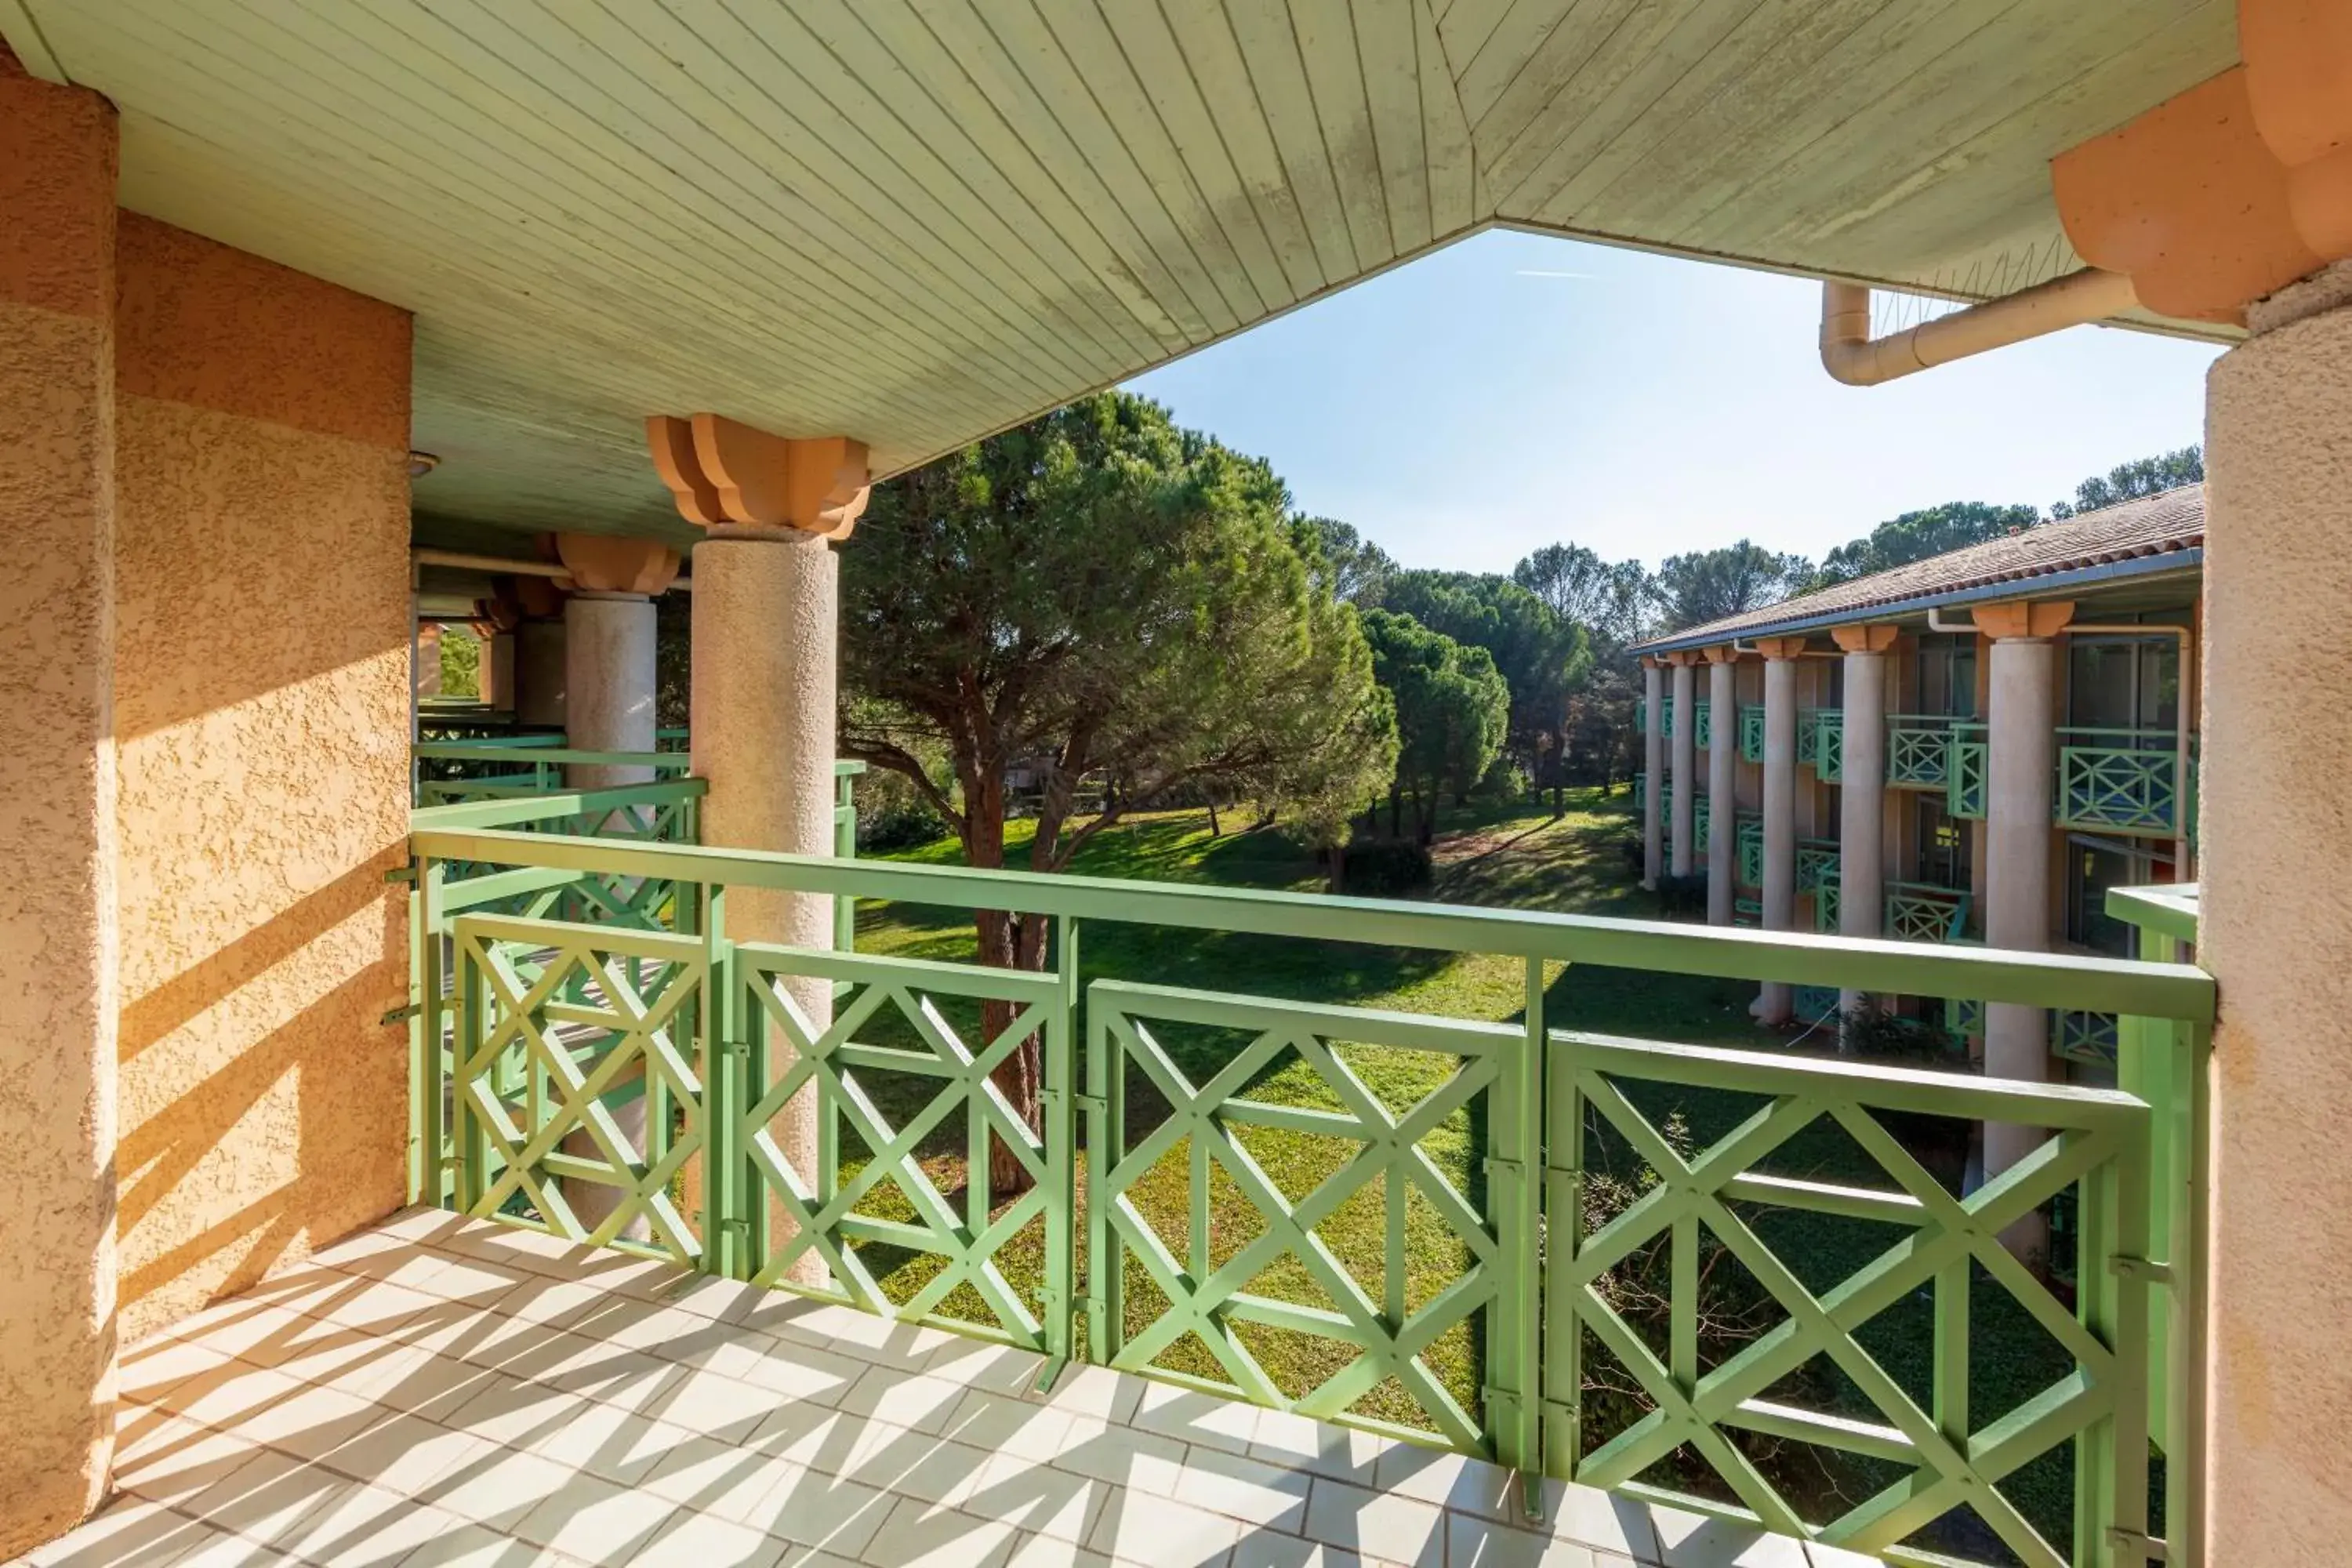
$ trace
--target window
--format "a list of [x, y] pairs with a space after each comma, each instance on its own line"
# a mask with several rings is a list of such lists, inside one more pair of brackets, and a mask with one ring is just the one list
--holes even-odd
[[1976, 715], [1977, 675], [1977, 649], [1974, 637], [1932, 636], [1921, 638], [1916, 667], [1913, 712], [1971, 719]]
[[1948, 815], [1944, 797], [1937, 792], [1924, 792], [1914, 796], [1920, 880], [1937, 886], [1964, 890], [1970, 889], [1972, 837], [1969, 824]]
[[2138, 886], [2173, 879], [2174, 865], [2168, 854], [2158, 854], [2143, 843], [2074, 834], [2067, 838], [2066, 907], [2066, 938], [2070, 942], [2113, 957], [2137, 957], [2137, 929], [2105, 913], [2105, 893], [2111, 888]]

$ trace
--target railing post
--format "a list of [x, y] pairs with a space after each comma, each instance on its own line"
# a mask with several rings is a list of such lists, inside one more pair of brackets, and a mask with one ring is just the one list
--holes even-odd
[[456, 970], [454, 1027], [451, 1034], [452, 1207], [460, 1214], [470, 1214], [482, 1199], [487, 1174], [488, 1138], [470, 1103], [469, 1071], [479, 1051], [487, 1016], [488, 982], [478, 965], [460, 948], [453, 954]]
[[693, 1001], [703, 1088], [703, 1272], [741, 1280], [751, 1277], [751, 1230], [747, 1194], [753, 1189], [743, 1152], [743, 1120], [754, 1093], [747, 1084], [742, 999], [731, 946], [724, 935], [724, 887], [677, 885], [675, 895], [681, 933], [700, 936], [704, 959], [702, 994]]
[[1580, 1248], [1583, 1216], [1584, 1106], [1576, 1076], [1576, 1047], [1572, 1037], [1544, 1033], [1538, 1089], [1542, 1100], [1544, 1247], [1539, 1288], [1536, 1294], [1541, 1317], [1541, 1458], [1545, 1474], [1570, 1483], [1576, 1479], [1581, 1453], [1581, 1325], [1573, 1307], [1567, 1273]]
[[1084, 1103], [1087, 1115], [1087, 1171], [1088, 1256], [1087, 1341], [1086, 1360], [1108, 1365], [1118, 1349], [1124, 1327], [1123, 1280], [1124, 1256], [1118, 1231], [1110, 1222], [1111, 1178], [1123, 1143], [1125, 1057], [1111, 1038], [1108, 1014], [1089, 1005], [1086, 1009], [1087, 1047]]
[[1543, 960], [1532, 957], [1526, 960], [1524, 1031], [1496, 1078], [1488, 1121], [1490, 1184], [1497, 1189], [1498, 1324], [1489, 1352], [1489, 1425], [1498, 1463], [1519, 1473], [1522, 1511], [1531, 1521], [1543, 1517], [1542, 1423], [1538, 1389], [1541, 1372], [1541, 1191], [1537, 1173], [1542, 1155], [1542, 1098], [1546, 1011]]
[[447, 1078], [443, 1069], [442, 1047], [445, 1011], [442, 1001], [444, 968], [438, 909], [445, 876], [443, 864], [428, 857], [416, 860], [415, 884], [409, 899], [410, 927], [412, 1113], [411, 1202], [438, 1206], [446, 1202]]
[[[855, 858], [856, 851], [856, 823], [854, 798], [854, 774], [839, 771], [842, 764], [837, 764], [835, 776], [836, 798], [834, 817], [834, 855], [840, 859]], [[856, 900], [851, 894], [837, 894], [835, 900], [835, 950], [845, 952], [854, 951], [856, 933]]]
[[1074, 1321], [1080, 1310], [1076, 1293], [1074, 1215], [1076, 1194], [1075, 1144], [1076, 1088], [1074, 1032], [1079, 996], [1079, 921], [1063, 916], [1056, 921], [1055, 949], [1059, 997], [1045, 1031], [1042, 1103], [1047, 1169], [1055, 1186], [1045, 1196], [1045, 1344], [1047, 1362], [1045, 1382], [1047, 1386], [1073, 1354]]

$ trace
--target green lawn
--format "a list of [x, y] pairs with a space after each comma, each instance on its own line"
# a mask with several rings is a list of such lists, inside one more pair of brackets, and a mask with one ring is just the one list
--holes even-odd
[[[1520, 961], [1095, 922], [1083, 932], [1084, 978], [1107, 976], [1227, 993], [1500, 1022], [1519, 1018], [1525, 973]], [[1435, 848], [1434, 900], [1495, 906], [1654, 917], [1623, 849], [1633, 834], [1633, 796], [1580, 791], [1557, 820], [1546, 807], [1449, 813]], [[1789, 1048], [1748, 1020], [1753, 984], [1580, 966], [1553, 974], [1545, 1005], [1552, 1026], [1771, 1050]], [[1075, 868], [1094, 875], [1319, 891], [1324, 879], [1312, 858], [1274, 832], [1209, 833], [1205, 816], [1193, 812], [1149, 815], [1099, 837]], [[1979, 1273], [1975, 1297], [1974, 1419], [1980, 1425], [2064, 1373], [2064, 1358], [2015, 1304]], [[1741, 1214], [1812, 1289], [1826, 1288], [1885, 1248], [1895, 1234], [1868, 1223], [1773, 1209]], [[1885, 1468], [1759, 1442], [1747, 1446], [1810, 1517], [1837, 1513], [1894, 1478]], [[974, 937], [961, 912], [869, 905], [858, 916], [860, 952], [969, 962]], [[1709, 1248], [1706, 1298], [1716, 1321], [1701, 1349], [1708, 1365], [1784, 1316], [1733, 1258]], [[1244, 1324], [1234, 1331], [1279, 1388], [1299, 1395], [1338, 1372], [1355, 1353], [1336, 1340]], [[1646, 1085], [1627, 1089], [1644, 1116], [1701, 1148], [1741, 1121], [1759, 1102], [1738, 1094]], [[1239, 1140], [1286, 1200], [1295, 1201], [1343, 1163], [1356, 1144], [1308, 1134], [1250, 1129]], [[1385, 1198], [1376, 1183], [1343, 1205], [1318, 1232], [1375, 1303], [1384, 1296]], [[1402, 1237], [1407, 1301], [1417, 1308], [1464, 1269], [1469, 1253], [1433, 1208], [1415, 1193]], [[1864, 1328], [1857, 1337], [1918, 1400], [1927, 1400], [1932, 1339], [1926, 1300], [1906, 1301]], [[1451, 1058], [1353, 1045], [1341, 1052], [1395, 1113], [1435, 1089], [1454, 1069]], [[1884, 1187], [1885, 1177], [1842, 1131], [1817, 1124], [1767, 1162], [1769, 1172]], [[1130, 1192], [1134, 1204], [1181, 1259], [1192, 1221], [1190, 1164], [1181, 1143]], [[1441, 1124], [1422, 1147], [1474, 1205], [1483, 1201], [1484, 1098]], [[1423, 1360], [1465, 1410], [1478, 1414], [1483, 1323], [1476, 1315], [1438, 1339]], [[1265, 1222], [1228, 1175], [1212, 1165], [1208, 1209], [1213, 1266], [1261, 1233]], [[2068, 1466], [2057, 1456], [2013, 1477], [2007, 1489], [2058, 1540], [2073, 1507]], [[1340, 1110], [1329, 1086], [1287, 1052], [1248, 1087], [1250, 1098], [1283, 1105]], [[1588, 1444], [1642, 1408], [1588, 1336]], [[1155, 1029], [1186, 1077], [1198, 1085], [1248, 1037]], [[1956, 1184], [1966, 1129], [1920, 1121], [1897, 1130], [1937, 1173]], [[1767, 1396], [1869, 1413], [1834, 1368], [1809, 1367]], [[868, 1248], [866, 1256], [895, 1299], [905, 1300], [940, 1267], [930, 1256]], [[1328, 1293], [1288, 1257], [1251, 1282], [1253, 1294], [1328, 1307]], [[1362, 1415], [1422, 1428], [1431, 1425], [1419, 1404], [1392, 1379], [1350, 1406]], [[923, 1154], [929, 1179], [957, 1203], [963, 1173], [960, 1116]], [[1007, 1278], [1035, 1304], [1043, 1237], [1034, 1226], [999, 1258]], [[1593, 1163], [1620, 1178], [1619, 1199], [1638, 1189], [1647, 1173], [1611, 1130], [1591, 1143]], [[1130, 1336], [1159, 1316], [1166, 1303], [1131, 1257], [1125, 1272]], [[1129, 1072], [1129, 1139], [1139, 1142], [1167, 1110], [1139, 1072]], [[1208, 1349], [1188, 1336], [1156, 1359], [1168, 1370], [1220, 1377]], [[925, 1087], [914, 1080], [872, 1086], [891, 1121], [909, 1111]], [[1689, 1460], [1661, 1468], [1653, 1478], [1729, 1495]], [[886, 1183], [861, 1209], [880, 1218], [912, 1219], [911, 1207]], [[1999, 1559], [1978, 1530], [1939, 1531], [1938, 1544]], [[1629, 1291], [1664, 1280], [1660, 1258], [1645, 1256], [1623, 1272]], [[970, 1043], [977, 1043], [977, 1009], [945, 1002], [940, 1010]], [[965, 1289], [949, 1299], [948, 1310], [987, 1321], [978, 1296]], [[898, 858], [953, 863], [957, 847], [944, 841]], [[1664, 1321], [1629, 1314], [1664, 1354]], [[1012, 825], [1009, 860], [1026, 846], [1026, 823]]]

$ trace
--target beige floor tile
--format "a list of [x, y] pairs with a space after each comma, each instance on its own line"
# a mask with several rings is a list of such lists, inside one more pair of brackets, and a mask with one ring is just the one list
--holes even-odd
[[670, 1378], [661, 1385], [657, 1394], [635, 1406], [649, 1415], [695, 1433], [730, 1442], [748, 1438], [780, 1411], [799, 1403], [787, 1394], [712, 1372], [672, 1367]]
[[142, 1464], [153, 1456], [185, 1445], [206, 1429], [162, 1409], [124, 1405], [118, 1409], [112, 1473], [119, 1475]]
[[1154, 1383], [1146, 1384], [1128, 1422], [1140, 1429], [1173, 1437], [1189, 1445], [1247, 1455], [1255, 1436], [1260, 1412], [1257, 1406], [1172, 1385]]
[[590, 1563], [625, 1564], [635, 1561], [637, 1551], [670, 1521], [677, 1510], [668, 1500], [639, 1489], [617, 1485], [583, 1473], [574, 1473], [560, 1489], [546, 1498], [511, 1528], [517, 1537]]
[[300, 1384], [294, 1393], [247, 1414], [233, 1429], [236, 1435], [299, 1458], [315, 1458], [383, 1418], [382, 1407], [328, 1385]]
[[1099, 1552], [1058, 1537], [1031, 1534], [1018, 1537], [1005, 1568], [1120, 1568], [1112, 1560]]
[[[1545, 1519], [1553, 1536], [1583, 1543], [1601, 1551], [1644, 1561], [1657, 1561], [1662, 1552], [1651, 1506], [1635, 1499], [1553, 1480], [1545, 1484]], [[1517, 1525], [1518, 1521], [1506, 1514], [1501, 1522]]]
[[926, 1373], [971, 1388], [1020, 1396], [1033, 1394], [1045, 1359], [1036, 1352], [958, 1335], [931, 1353], [924, 1369]]
[[456, 1465], [415, 1493], [419, 1500], [467, 1521], [499, 1528], [510, 1528], [545, 1500], [563, 1491], [577, 1474], [540, 1457], [517, 1451], [492, 1448], [475, 1458]]
[[306, 1385], [280, 1373], [232, 1361], [221, 1363], [215, 1371], [185, 1379], [157, 1403], [161, 1407], [208, 1426], [228, 1428], [267, 1405], [298, 1393]]
[[1884, 1568], [1882, 1558], [1809, 1541], [1805, 1545], [1806, 1555], [1812, 1568]]
[[1649, 1511], [1659, 1540], [1660, 1560], [1667, 1568], [1809, 1568], [1802, 1544], [1794, 1538], [1771, 1534], [1754, 1527], [1718, 1520], [1661, 1506]]
[[1007, 1453], [993, 1454], [982, 1470], [976, 1489], [960, 1505], [968, 1512], [1010, 1523], [1025, 1534], [1043, 1535], [1071, 1542], [1084, 1542], [1115, 1486]]
[[869, 1369], [835, 1401], [839, 1409], [929, 1434], [942, 1432], [952, 1411], [961, 1401], [966, 1390], [960, 1384], [921, 1374], [907, 1375], [890, 1368], [876, 1367]]
[[642, 1568], [769, 1568], [781, 1562], [788, 1549], [787, 1543], [759, 1531], [709, 1515], [681, 1511], [627, 1560]]
[[1248, 1456], [1267, 1462], [1307, 1469], [1315, 1474], [1367, 1487], [1372, 1485], [1378, 1462], [1391, 1450], [1407, 1445], [1352, 1429], [1331, 1426], [1290, 1413], [1262, 1410]]
[[439, 1531], [402, 1561], [401, 1568], [571, 1568], [567, 1563], [554, 1553], [501, 1531], [473, 1523], [460, 1521]]
[[789, 1476], [756, 1506], [746, 1521], [783, 1541], [852, 1559], [861, 1556], [900, 1500], [858, 1482], [813, 1470], [800, 1470]]
[[318, 1462], [348, 1477], [413, 1496], [464, 1467], [478, 1465], [502, 1451], [481, 1438], [449, 1429], [411, 1414], [394, 1412], [379, 1423], [352, 1435], [320, 1457]]
[[874, 1369], [873, 1363], [795, 1341], [741, 1331], [730, 1324], [695, 1346], [686, 1363], [793, 1398], [829, 1405], [837, 1405], [854, 1384]]
[[687, 1361], [693, 1352], [721, 1341], [726, 1330], [711, 1319], [674, 1306], [626, 1295], [607, 1294], [598, 1305], [567, 1321], [562, 1326], [569, 1331], [623, 1348], [646, 1351], [672, 1361]]
[[1121, 1486], [1135, 1486], [1171, 1497], [1189, 1448], [1175, 1439], [1127, 1426], [1076, 1420], [1066, 1435], [1063, 1451], [1052, 1459], [1054, 1467]]
[[23, 1560], [27, 1568], [160, 1568], [214, 1533], [152, 1500], [120, 1496], [68, 1534], [37, 1548]]
[[564, 1419], [520, 1444], [527, 1451], [619, 1484], [635, 1485], [666, 1456], [697, 1436], [685, 1430], [613, 1406], [583, 1402], [574, 1406]]
[[336, 1568], [391, 1568], [410, 1552], [461, 1523], [453, 1516], [419, 1505], [402, 1494], [373, 1486], [353, 1486], [331, 1497], [323, 1506], [303, 1519], [296, 1529], [280, 1533], [274, 1543], [309, 1562]]
[[1399, 1445], [1383, 1452], [1376, 1461], [1371, 1482], [1373, 1489], [1467, 1511], [1516, 1527], [1521, 1524], [1517, 1490], [1511, 1470], [1461, 1454], [1408, 1445]]
[[864, 1561], [882, 1568], [1000, 1568], [1010, 1556], [1016, 1534], [1007, 1524], [950, 1510], [936, 1509], [913, 1499], [901, 1499], [861, 1554]]
[[1024, 1457], [1048, 1459], [1061, 1452], [1073, 1418], [1061, 1410], [1032, 1401], [976, 1389], [968, 1391], [950, 1414], [941, 1434], [952, 1440]]
[[1444, 1512], [1433, 1505], [1412, 1499], [1375, 1491], [1318, 1475], [1310, 1495], [1304, 1532], [1307, 1537], [1375, 1558], [1425, 1568], [1438, 1568], [1444, 1561]]
[[637, 1484], [686, 1508], [740, 1523], [752, 1520], [761, 1504], [790, 1479], [804, 1472], [805, 1467], [752, 1449], [720, 1443], [713, 1439], [688, 1433], [654, 1465]]
[[217, 1529], [262, 1543], [277, 1545], [282, 1537], [297, 1533], [302, 1521], [355, 1485], [343, 1476], [265, 1448], [226, 1476], [173, 1500], [174, 1509]]
[[249, 1440], [233, 1432], [222, 1432], [175, 1417], [165, 1435], [144, 1446], [137, 1458], [126, 1457], [117, 1462], [110, 1479], [118, 1490], [154, 1501], [167, 1501], [187, 1495], [222, 1479], [252, 1458], [259, 1448]]
[[1174, 1493], [1177, 1500], [1234, 1518], [1247, 1525], [1276, 1529], [1295, 1534], [1301, 1531], [1312, 1478], [1303, 1472], [1209, 1448], [1194, 1448], [1182, 1466]]
[[1587, 1545], [1507, 1527], [1473, 1515], [1457, 1512], [1447, 1516], [1446, 1568], [1596, 1568], [1595, 1552]]
[[940, 1506], [958, 1507], [980, 1484], [981, 1473], [992, 1456], [985, 1450], [908, 1432], [898, 1440], [878, 1447], [874, 1452], [855, 1457], [845, 1476], [877, 1488]]
[[171, 1560], [173, 1568], [293, 1568], [300, 1560], [278, 1549], [234, 1534], [217, 1531], [203, 1536], [202, 1540]]
[[838, 1474], [849, 1467], [854, 1455], [869, 1441], [868, 1429], [879, 1426], [825, 1406], [795, 1402], [783, 1406], [761, 1423], [751, 1436], [734, 1444], [830, 1474]]
[[1229, 1561], [1227, 1568], [1392, 1568], [1381, 1562], [1339, 1547], [1265, 1531], [1247, 1532]]
[[1244, 1527], [1232, 1518], [1195, 1508], [1148, 1490], [1128, 1487], [1107, 1498], [1085, 1544], [1117, 1559], [1164, 1568], [1210, 1568], [1223, 1563], [1244, 1532]]
[[455, 1430], [465, 1432], [502, 1447], [523, 1447], [535, 1436], [571, 1418], [583, 1406], [595, 1403], [583, 1396], [499, 1373], [466, 1385], [467, 1397], [427, 1406], [432, 1419]]
[[1124, 1421], [1133, 1415], [1146, 1386], [1143, 1380], [1095, 1365], [1069, 1367], [1046, 1396], [1044, 1403], [1070, 1416], [1102, 1421]]

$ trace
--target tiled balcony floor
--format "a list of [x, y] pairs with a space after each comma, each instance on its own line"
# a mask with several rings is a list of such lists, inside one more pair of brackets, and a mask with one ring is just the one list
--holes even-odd
[[986, 1568], [1125, 1563], [1148, 1568], [1357, 1568], [1392, 1563], [1446, 1568], [1831, 1568], [1865, 1562], [1579, 1489], [1554, 1489], [1549, 1536], [1513, 1528], [1516, 1505], [1495, 1468], [1090, 1368], [1068, 1370], [1050, 1396], [1033, 1394], [1037, 1357], [499, 1227], [416, 1210], [329, 1248], [316, 1259], [125, 1353], [117, 1497], [93, 1521], [25, 1560], [33, 1565], [578, 1563]]

